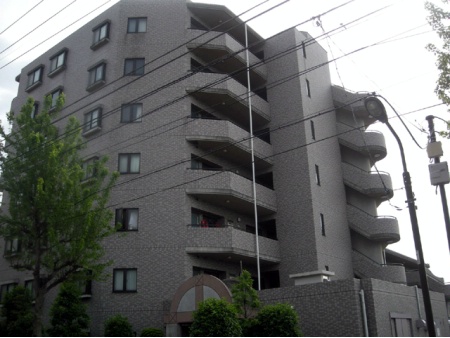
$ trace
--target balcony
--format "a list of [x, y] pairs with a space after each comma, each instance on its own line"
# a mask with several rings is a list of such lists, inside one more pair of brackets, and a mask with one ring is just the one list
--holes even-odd
[[[232, 73], [242, 83], [247, 83], [247, 74], [246, 69], [247, 65], [245, 47], [243, 46], [228, 34], [216, 32], [207, 32], [200, 30], [190, 29], [187, 38], [188, 40], [187, 47], [192, 53], [211, 66], [223, 73]], [[252, 53], [249, 53], [250, 74], [252, 87], [257, 88], [265, 84], [267, 77], [267, 72], [266, 65]]]
[[400, 241], [400, 236], [398, 222], [396, 218], [391, 216], [374, 216], [352, 205], [348, 204], [347, 207], [347, 216], [350, 228], [356, 232], [370, 240], [384, 242], [390, 244]]
[[[237, 163], [251, 165], [251, 148], [250, 144], [249, 133], [241, 128], [228, 121], [220, 120], [194, 119], [187, 125], [186, 136], [187, 141], [196, 141], [199, 148], [208, 152], [208, 153], [218, 149], [215, 154], [232, 162]], [[253, 140], [255, 159], [255, 167], [257, 171], [270, 167], [273, 163], [273, 153], [271, 145], [255, 137]]]
[[383, 201], [393, 197], [392, 182], [389, 174], [385, 172], [369, 172], [351, 164], [343, 162], [342, 164], [344, 184], [351, 188], [368, 196], [376, 198]]
[[[209, 73], [197, 73], [187, 80], [186, 91], [196, 98], [215, 110], [219, 111], [226, 115], [233, 121], [240, 125], [247, 127], [249, 126], [249, 112], [247, 98], [247, 88], [234, 79], [229, 77], [225, 74]], [[252, 95], [252, 111], [253, 125], [255, 130], [264, 128], [269, 121], [270, 123], [269, 103], [256, 95]]]
[[[206, 256], [210, 258], [239, 263], [241, 261], [248, 264], [256, 264], [255, 235], [231, 227], [217, 228], [211, 227], [205, 228], [188, 226], [187, 233], [186, 252], [190, 254], [201, 255]], [[278, 241], [260, 236], [258, 236], [260, 260], [261, 265], [268, 265], [280, 262], [280, 250]]]
[[366, 94], [360, 94], [348, 91], [343, 88], [339, 86], [332, 86], [332, 95], [334, 104], [336, 109], [347, 114], [353, 115], [363, 121], [365, 126], [368, 126], [376, 121], [374, 118], [370, 117], [365, 107], [364, 102], [364, 98], [369, 96]]
[[[232, 172], [222, 171], [194, 170], [187, 170], [185, 177], [187, 184], [186, 193], [205, 201], [246, 215], [253, 215], [254, 212], [253, 207], [252, 181], [236, 174]], [[258, 214], [262, 216], [273, 214], [276, 210], [276, 200], [274, 191], [261, 185], [257, 184], [256, 186], [257, 206]]]
[[338, 135], [339, 144], [356, 151], [370, 158], [372, 164], [386, 157], [387, 153], [384, 135], [377, 131], [365, 131], [351, 127], [341, 123], [337, 123]]
[[353, 250], [352, 258], [353, 264], [354, 274], [360, 278], [370, 278], [382, 280], [395, 283], [406, 284], [406, 275], [404, 266], [399, 264], [393, 265], [384, 264], [380, 264], [374, 261], [368, 257], [357, 251]]

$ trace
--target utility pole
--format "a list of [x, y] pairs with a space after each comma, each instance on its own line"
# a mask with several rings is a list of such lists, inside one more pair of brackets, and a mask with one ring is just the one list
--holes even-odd
[[450, 251], [450, 218], [448, 208], [445, 188], [445, 184], [449, 183], [449, 176], [447, 162], [440, 162], [440, 157], [443, 153], [441, 143], [436, 141], [435, 131], [434, 126], [434, 115], [430, 115], [426, 117], [428, 124], [430, 135], [430, 141], [427, 148], [428, 155], [430, 159], [433, 158], [434, 164], [429, 164], [431, 182], [433, 185], [437, 185], [439, 186], [445, 222], [449, 249]]

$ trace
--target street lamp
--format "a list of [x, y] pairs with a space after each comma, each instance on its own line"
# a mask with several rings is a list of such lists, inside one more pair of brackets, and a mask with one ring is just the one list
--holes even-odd
[[419, 262], [419, 273], [424, 303], [428, 333], [431, 338], [436, 336], [430, 296], [427, 277], [418, 223], [416, 212], [415, 199], [412, 190], [411, 179], [407, 167], [402, 143], [397, 134], [388, 121], [387, 114], [383, 104], [377, 97], [372, 96], [365, 99], [364, 104], [370, 116], [385, 124], [389, 129], [397, 141], [400, 149], [401, 156], [403, 167], [403, 179], [406, 192], [407, 202], [410, 216], [416, 251], [416, 255]]

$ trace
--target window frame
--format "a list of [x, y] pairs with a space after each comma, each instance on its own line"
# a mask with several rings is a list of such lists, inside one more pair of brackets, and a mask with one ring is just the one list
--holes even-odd
[[5, 245], [4, 250], [4, 257], [8, 257], [16, 255], [20, 253], [22, 244], [21, 240], [18, 238], [5, 238], [4, 241]]
[[[54, 76], [65, 69], [66, 69], [67, 62], [68, 48], [64, 48], [49, 58], [50, 62], [50, 68], [49, 72], [46, 76], [52, 77]], [[58, 63], [59, 59], [62, 55], [63, 56], [63, 60], [61, 64], [59, 66]], [[53, 63], [54, 60], [56, 60], [56, 64]]]
[[[84, 114], [83, 127], [83, 136], [94, 132], [101, 129], [102, 112], [102, 108], [103, 107], [99, 106], [92, 109], [90, 110]], [[97, 116], [98, 117], [94, 118], [92, 116], [94, 112], [97, 112]], [[95, 126], [94, 123], [94, 119], [95, 121]]]
[[[25, 90], [26, 92], [30, 92], [31, 91], [42, 84], [43, 79], [42, 81], [44, 70], [44, 65], [41, 64], [29, 72], [27, 74], [28, 78], [27, 79], [27, 86]], [[37, 76], [36, 78], [36, 75], [37, 72], [39, 72]], [[29, 80], [32, 79], [32, 81]]]
[[[89, 68], [88, 69], [88, 85], [86, 89], [88, 91], [92, 91], [98, 88], [103, 85], [106, 81], [106, 62], [105, 60], [101, 60], [101, 61], [97, 63]], [[101, 75], [99, 79], [97, 79], [98, 75], [98, 73], [101, 68]]]
[[310, 81], [308, 79], [304, 79], [306, 80], [306, 85], [307, 95], [310, 99], [311, 97], [311, 92]]
[[[118, 160], [118, 170], [120, 174], [139, 174], [140, 172], [140, 153], [119, 153]], [[139, 160], [138, 166], [138, 170], [136, 171], [131, 171], [131, 164], [133, 156], [137, 156], [136, 155], [138, 156], [138, 162]], [[121, 171], [121, 159], [122, 157], [126, 157], [127, 159], [127, 167], [126, 171]]]
[[[113, 283], [112, 292], [115, 293], [136, 293], [137, 291], [137, 268], [114, 268], [113, 271]], [[135, 272], [135, 282], [134, 289], [128, 289], [128, 277], [127, 279], [129, 271], [130, 272]], [[123, 274], [122, 287], [121, 289], [117, 289], [116, 282], [116, 273], [119, 273], [117, 272], [122, 272]]]
[[[127, 23], [127, 33], [135, 34], [136, 33], [146, 33], [147, 31], [147, 17], [129, 17]], [[140, 23], [145, 20], [145, 30], [141, 31], [139, 27], [140, 27]], [[130, 30], [131, 26], [131, 22], [135, 22], [134, 25], [134, 30]]]
[[[139, 208], [120, 208], [115, 210], [115, 221], [116, 227], [120, 222], [121, 226], [118, 230], [119, 231], [138, 231], [139, 227]], [[135, 212], [136, 214], [136, 224], [135, 228], [130, 228], [129, 216], [131, 216], [131, 212]]]
[[[121, 110], [121, 117], [120, 122], [123, 123], [137, 123], [142, 121], [143, 104], [141, 103], [129, 103], [131, 104], [126, 104], [122, 105]], [[125, 118], [127, 113], [130, 116], [127, 118]], [[126, 111], [129, 109], [131, 111]], [[140, 108], [140, 113], [139, 111]]]
[[[109, 37], [110, 33], [110, 26], [111, 22], [110, 20], [106, 20], [95, 26], [92, 30], [93, 34], [93, 40], [92, 44], [90, 48], [93, 50], [95, 50], [110, 41]], [[102, 31], [103, 27], [106, 27], [104, 36], [103, 38], [101, 33]]]
[[81, 181], [85, 181], [96, 177], [97, 173], [96, 169], [95, 168], [95, 164], [99, 159], [99, 157], [97, 156], [93, 156], [83, 161], [82, 166], [82, 168], [84, 172], [84, 176]]
[[63, 87], [59, 87], [55, 89], [48, 94], [49, 95], [51, 96], [51, 101], [52, 99], [50, 110], [51, 111], [55, 109], [57, 104], [57, 99], [58, 101], [59, 95], [60, 95], [64, 92]]
[[[141, 76], [145, 74], [145, 58], [126, 58], [124, 61], [124, 76]], [[127, 64], [130, 64], [130, 62], [132, 67], [131, 71], [127, 73]], [[142, 62], [142, 65], [138, 65], [138, 62]]]
[[18, 286], [18, 283], [16, 282], [9, 282], [0, 285], [0, 302], [3, 302], [6, 293], [11, 292], [14, 288]]

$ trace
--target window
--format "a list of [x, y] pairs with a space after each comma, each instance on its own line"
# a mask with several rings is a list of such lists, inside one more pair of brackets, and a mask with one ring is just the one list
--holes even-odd
[[63, 49], [65, 50], [61, 51], [54, 56], [50, 58], [50, 71], [49, 76], [51, 76], [59, 72], [59, 71], [64, 69], [66, 63], [67, 49]]
[[31, 113], [30, 115], [32, 119], [36, 118], [37, 114], [38, 116], [38, 111], [39, 103], [37, 102], [35, 102], [32, 108]]
[[316, 184], [320, 186], [321, 185], [320, 181], [320, 177], [319, 166], [317, 165], [315, 165], [315, 176]]
[[21, 248], [21, 242], [19, 239], [15, 238], [13, 239], [5, 239], [5, 250], [4, 255], [7, 256], [16, 254], [20, 252]]
[[141, 17], [139, 18], [129, 18], [128, 21], [128, 25], [127, 32], [130, 33], [139, 33], [146, 32], [147, 28], [147, 18], [145, 17]]
[[7, 283], [9, 284], [4, 284], [0, 286], [0, 302], [2, 302], [3, 301], [6, 294], [7, 293], [12, 291], [18, 284], [16, 283]]
[[137, 292], [137, 269], [113, 269], [113, 292]]
[[127, 123], [132, 122], [141, 122], [142, 110], [142, 104], [140, 103], [135, 103], [131, 104], [123, 105], [121, 111], [121, 122]]
[[98, 160], [98, 157], [93, 157], [83, 162], [82, 167], [84, 174], [83, 180], [86, 180], [93, 177], [97, 174], [95, 166], [95, 164]]
[[119, 230], [125, 231], [129, 231], [138, 230], [138, 219], [139, 209], [135, 208], [127, 208], [123, 209], [116, 209], [116, 225], [120, 223], [121, 227]]
[[314, 121], [310, 120], [311, 134], [313, 140], [316, 140], [315, 129]]
[[124, 75], [144, 75], [145, 58], [133, 58], [131, 59], [125, 59], [124, 70]]
[[50, 94], [51, 96], [51, 101], [52, 99], [51, 105], [51, 109], [55, 108], [56, 107], [59, 96], [63, 93], [63, 91], [60, 87], [59, 89], [55, 90]]
[[304, 42], [303, 40], [302, 45], [303, 57], [306, 58], [307, 56], [306, 51], [306, 47]]
[[122, 174], [135, 173], [139, 173], [140, 167], [140, 154], [119, 154], [119, 172]]
[[27, 280], [26, 282], [25, 280], [24, 287], [29, 290], [30, 294], [31, 294], [33, 299], [35, 299], [35, 292], [34, 287], [33, 283], [34, 285], [34, 280]]
[[101, 127], [101, 116], [102, 110], [101, 108], [97, 108], [89, 112], [84, 115], [84, 128], [83, 126], [84, 133], [89, 132], [87, 131], [95, 130]]
[[30, 90], [42, 83], [42, 80], [43, 66], [38, 66], [40, 67], [36, 68], [30, 72], [28, 74], [28, 78], [27, 89], [25, 90]]
[[105, 74], [106, 64], [103, 62], [93, 67], [88, 70], [89, 74], [89, 82], [88, 89], [95, 87], [96, 89], [96, 85], [102, 84], [105, 80]]
[[109, 20], [105, 22], [104, 22], [97, 26], [93, 28], [93, 43], [91, 47], [91, 49], [95, 49], [100, 46], [109, 41], [109, 30], [110, 22]]
[[306, 79], [306, 88], [308, 97], [311, 97], [311, 94], [310, 83], [308, 79]]
[[326, 234], [325, 229], [325, 225], [324, 216], [321, 212], [320, 216], [321, 228], [322, 236], [325, 236]]

